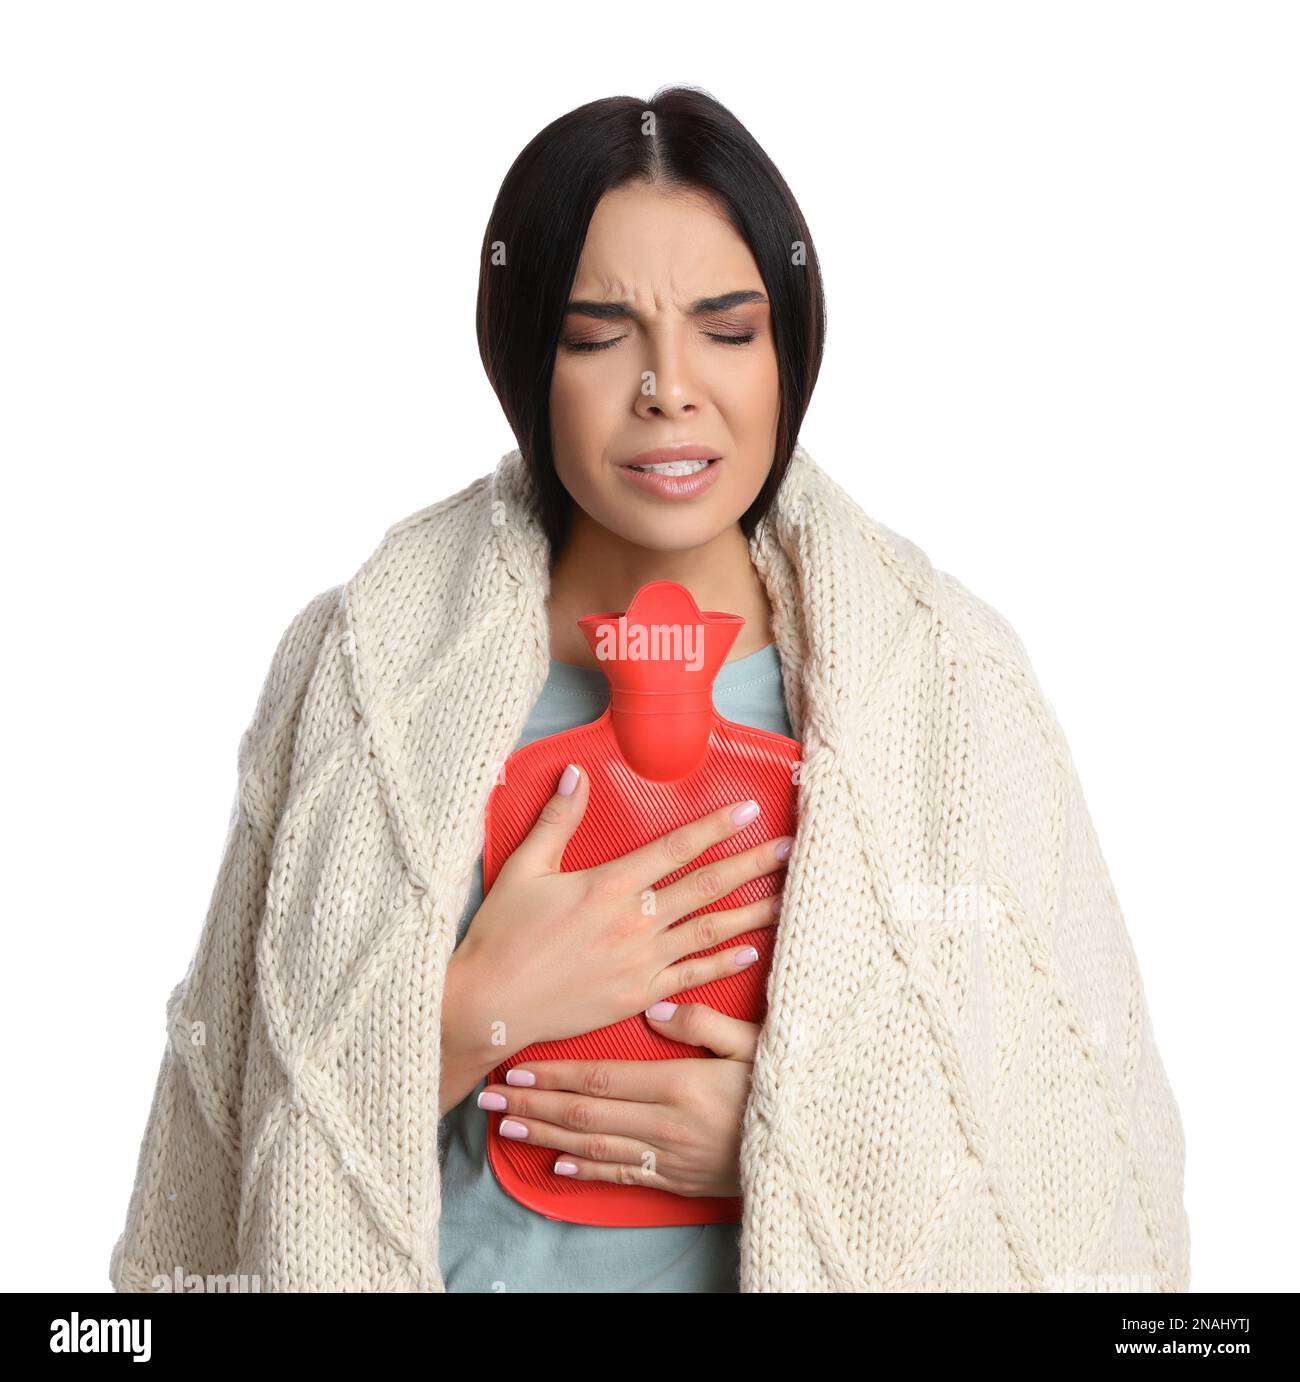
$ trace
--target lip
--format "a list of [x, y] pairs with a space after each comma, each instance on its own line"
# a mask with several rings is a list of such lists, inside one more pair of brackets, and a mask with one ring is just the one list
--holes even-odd
[[[695, 498], [716, 484], [723, 460], [714, 449], [691, 443], [684, 444], [662, 447], [647, 451], [616, 467], [619, 473], [630, 484], [643, 493], [656, 498], [679, 501]], [[684, 460], [706, 460], [712, 462], [703, 469], [689, 476], [670, 476], [631, 469], [635, 465], [658, 464]]]
[[720, 458], [716, 450], [694, 443], [681, 443], [646, 451], [619, 465], [625, 466], [658, 464], [676, 461], [705, 459], [710, 460]]

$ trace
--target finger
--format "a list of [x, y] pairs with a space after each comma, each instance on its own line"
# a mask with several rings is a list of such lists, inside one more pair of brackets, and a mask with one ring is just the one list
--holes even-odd
[[591, 1099], [647, 1104], [669, 1102], [676, 1087], [676, 1060], [560, 1060], [527, 1061], [511, 1067], [506, 1071], [506, 1084], [489, 1084], [484, 1091], [504, 1096], [509, 1106], [520, 1112], [522, 1106], [508, 1102], [515, 1094], [555, 1093], [572, 1100], [576, 1094]]
[[684, 824], [600, 867], [619, 873], [632, 891], [643, 891], [664, 877], [683, 868], [711, 847], [735, 835], [758, 818], [761, 809], [756, 801], [750, 800], [730, 804]]
[[689, 956], [695, 956], [748, 933], [775, 925], [781, 909], [782, 895], [777, 893], [734, 908], [711, 911], [675, 925], [669, 925], [660, 937], [658, 942], [665, 966]]
[[662, 1001], [646, 1009], [646, 1020], [654, 1030], [676, 1041], [707, 1048], [720, 1057], [751, 1063], [755, 1061], [760, 1025], [724, 1014], [703, 1003], [674, 1004]]
[[577, 1180], [609, 1182], [624, 1185], [638, 1185], [671, 1191], [672, 1183], [666, 1178], [650, 1171], [655, 1161], [653, 1149], [648, 1149], [636, 1164], [594, 1161], [566, 1152], [557, 1157], [552, 1168], [554, 1174]]
[[568, 764], [560, 775], [554, 793], [542, 807], [535, 825], [511, 854], [508, 865], [525, 871], [529, 877], [559, 871], [564, 850], [583, 817], [589, 794], [587, 774], [574, 764]]
[[602, 1130], [569, 1128], [537, 1117], [523, 1118], [511, 1113], [502, 1116], [496, 1130], [511, 1142], [529, 1142], [538, 1147], [554, 1147], [556, 1151], [574, 1154], [588, 1161], [619, 1166], [635, 1177], [628, 1184], [646, 1184], [637, 1176], [642, 1164], [653, 1166], [660, 1149], [635, 1137], [620, 1137]]
[[[489, 1112], [498, 1112], [525, 1129], [524, 1141], [533, 1126], [540, 1123], [571, 1132], [577, 1137], [587, 1135], [638, 1139], [644, 1143], [662, 1119], [663, 1109], [653, 1102], [608, 1098], [561, 1089], [523, 1088], [490, 1083], [478, 1096], [477, 1105]], [[570, 1140], [566, 1148], [599, 1159], [606, 1159]], [[503, 1137], [516, 1135], [502, 1130]]]
[[765, 841], [739, 853], [720, 858], [690, 871], [673, 883], [655, 891], [653, 902], [656, 915], [670, 923], [712, 903], [721, 901], [743, 884], [785, 867], [793, 837], [783, 836], [778, 839]]
[[657, 1001], [686, 993], [708, 983], [732, 976], [756, 963], [760, 957], [760, 951], [754, 945], [744, 945], [701, 956], [694, 956], [667, 967], [658, 973], [651, 982], [649, 990]]

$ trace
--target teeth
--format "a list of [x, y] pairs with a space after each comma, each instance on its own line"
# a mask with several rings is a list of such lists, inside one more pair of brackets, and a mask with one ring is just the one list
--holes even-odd
[[631, 467], [640, 471], [671, 476], [688, 476], [706, 468], [710, 461], [701, 459], [654, 464], [650, 465], [640, 465]]

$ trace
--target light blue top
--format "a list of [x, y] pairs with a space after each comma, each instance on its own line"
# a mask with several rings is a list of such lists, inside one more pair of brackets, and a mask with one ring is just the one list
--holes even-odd
[[[486, 1153], [487, 1113], [475, 1104], [487, 1077], [439, 1121], [442, 1185], [439, 1261], [447, 1292], [739, 1292], [739, 1223], [618, 1228], [571, 1224], [552, 1220], [518, 1203], [499, 1187]], [[750, 655], [723, 664], [714, 682], [714, 703], [723, 717], [792, 737], [784, 703], [780, 660], [773, 643]], [[517, 747], [597, 719], [608, 703], [608, 687], [602, 670], [552, 661], [547, 681], [529, 717]], [[459, 945], [483, 899], [480, 858], [456, 938]]]

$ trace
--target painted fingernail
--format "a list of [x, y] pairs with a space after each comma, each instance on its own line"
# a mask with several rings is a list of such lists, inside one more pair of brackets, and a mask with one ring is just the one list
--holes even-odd
[[571, 795], [575, 790], [580, 777], [580, 771], [574, 764], [568, 764], [561, 776], [557, 789], [559, 795]]
[[[782, 906], [782, 897], [778, 895], [771, 898], [771, 909], [774, 914], [779, 914]], [[509, 1074], [506, 1078], [509, 1079]]]
[[536, 1085], [536, 1077], [534, 1073], [526, 1070], [518, 1069], [511, 1069], [506, 1072], [506, 1082], [511, 1085], [528, 1086]]
[[657, 1021], [665, 1021], [671, 1018], [676, 1009], [677, 1005], [666, 1000], [660, 1000], [645, 1010], [645, 1016]]
[[498, 1093], [482, 1091], [477, 1098], [477, 1106], [481, 1109], [496, 1111], [506, 1110], [507, 1104], [506, 1097]]
[[523, 1139], [527, 1137], [527, 1130], [526, 1126], [513, 1120], [505, 1119], [500, 1124], [500, 1132], [503, 1136], [515, 1139]]
[[733, 952], [733, 959], [738, 967], [744, 967], [756, 962], [759, 956], [756, 947], [748, 946]]
[[741, 803], [731, 811], [731, 820], [738, 825], [746, 824], [756, 818], [760, 812], [759, 803], [751, 799]]
[[576, 1164], [570, 1161], [562, 1160], [557, 1160], [553, 1168], [555, 1173], [563, 1175], [573, 1175], [577, 1173], [577, 1168]]
[[793, 842], [793, 838], [788, 836], [782, 838], [775, 846], [774, 853], [777, 860], [782, 861], [787, 860], [792, 850]]

